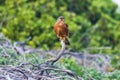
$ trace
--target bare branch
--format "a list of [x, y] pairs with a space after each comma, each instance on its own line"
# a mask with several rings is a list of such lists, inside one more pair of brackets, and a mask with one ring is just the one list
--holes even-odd
[[61, 58], [64, 53], [66, 46], [63, 40], [61, 40], [61, 46], [62, 46], [61, 50], [58, 54], [58, 56], [53, 59], [47, 62], [51, 62], [52, 65]]

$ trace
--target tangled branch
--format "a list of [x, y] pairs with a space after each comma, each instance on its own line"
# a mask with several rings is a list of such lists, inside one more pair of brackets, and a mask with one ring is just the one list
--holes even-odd
[[[59, 52], [59, 50], [54, 51], [52, 50], [48, 51], [44, 51], [39, 49], [34, 49], [30, 47], [26, 46], [22, 43], [23, 45], [20, 45], [21, 43], [15, 44], [17, 45], [12, 45], [9, 40], [7, 40], [4, 36], [0, 34], [0, 57], [7, 58], [9, 58], [11, 60], [6, 63], [2, 66], [0, 66], [0, 80], [59, 80], [63, 79], [72, 80], [82, 80], [82, 78], [78, 76], [73, 72], [64, 68], [63, 66], [58, 66], [53, 63], [57, 62], [61, 57], [69, 58], [67, 57], [74, 57], [74, 58], [79, 65], [83, 65], [85, 67], [91, 67], [97, 69], [99, 71], [103, 72], [107, 71], [107, 70], [110, 66], [110, 59], [109, 55], [95, 54], [89, 54], [87, 51], [87, 50], [83, 52], [72, 52], [64, 49], [66, 47], [63, 41], [61, 41], [62, 48]], [[23, 55], [24, 57], [25, 58], [26, 58], [25, 54], [28, 53], [32, 55], [31, 53], [33, 53], [38, 55], [38, 58], [42, 58], [50, 56], [55, 57], [51, 60], [49, 60], [42, 63], [41, 62], [37, 62], [37, 64], [33, 64], [33, 63], [28, 61], [28, 63], [24, 58], [21, 62], [21, 59], [16, 60], [15, 56]], [[17, 64], [18, 65], [14, 66], [11, 65], [10, 61], [14, 61], [12, 62], [17, 62]], [[9, 52], [7, 52], [11, 50], [12, 52], [10, 55]], [[59, 53], [58, 54], [58, 55], [55, 54]], [[34, 60], [34, 55], [33, 58]]]

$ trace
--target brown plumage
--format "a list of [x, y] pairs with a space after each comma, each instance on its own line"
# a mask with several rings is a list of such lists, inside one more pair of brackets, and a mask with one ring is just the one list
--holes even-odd
[[68, 37], [69, 33], [68, 26], [64, 21], [64, 17], [62, 16], [58, 17], [58, 18], [55, 24], [54, 25], [54, 30], [56, 34], [59, 39], [64, 41], [66, 45], [70, 45], [69, 40], [68, 42]]

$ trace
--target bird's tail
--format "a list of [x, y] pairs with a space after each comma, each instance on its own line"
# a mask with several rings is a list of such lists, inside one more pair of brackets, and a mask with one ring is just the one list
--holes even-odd
[[67, 37], [66, 39], [65, 37], [64, 41], [66, 45], [70, 45], [70, 43]]

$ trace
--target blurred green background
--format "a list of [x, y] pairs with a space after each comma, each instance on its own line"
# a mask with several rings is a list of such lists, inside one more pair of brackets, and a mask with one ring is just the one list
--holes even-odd
[[[120, 53], [120, 14], [116, 11], [118, 6], [110, 0], [0, 0], [0, 30], [3, 34], [14, 42], [15, 41], [22, 41], [30, 36], [33, 38], [27, 43], [33, 47], [40, 47], [41, 49], [48, 50], [53, 49], [57, 49], [61, 48], [60, 43], [55, 34], [53, 30], [53, 26], [57, 18], [57, 17], [61, 16], [61, 15], [65, 17], [65, 22], [69, 25], [70, 35], [70, 39], [69, 37], [70, 43], [71, 43], [70, 48], [75, 51], [80, 51], [87, 48], [94, 47], [110, 47], [112, 48], [108, 50], [104, 50], [103, 52], [111, 54], [116, 53], [116, 54]], [[96, 51], [91, 51], [94, 52]]]

